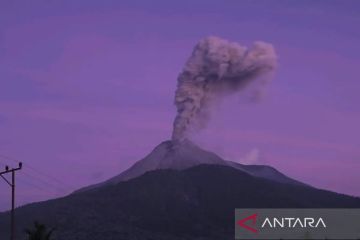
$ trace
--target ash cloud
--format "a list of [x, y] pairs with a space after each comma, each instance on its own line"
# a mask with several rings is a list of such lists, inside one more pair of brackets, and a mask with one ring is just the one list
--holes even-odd
[[192, 54], [185, 64], [183, 71], [179, 74], [177, 88], [175, 94], [175, 104], [177, 108], [177, 115], [174, 121], [173, 128], [172, 139], [176, 141], [182, 141], [190, 131], [198, 130], [205, 127], [210, 118], [210, 110], [213, 105], [228, 95], [241, 91], [257, 78], [274, 70], [277, 64], [277, 59], [275, 51], [271, 44], [263, 42], [256, 42], [249, 48], [240, 45], [240, 44], [216, 37], [208, 37], [201, 40], [194, 48]]

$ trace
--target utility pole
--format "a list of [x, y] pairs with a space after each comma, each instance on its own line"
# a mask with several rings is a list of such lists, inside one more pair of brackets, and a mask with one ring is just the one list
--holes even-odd
[[[14, 214], [15, 206], [15, 172], [21, 169], [22, 168], [22, 164], [20, 161], [19, 164], [17, 168], [8, 169], [10, 168], [7, 166], [6, 165], [5, 170], [6, 171], [0, 172], [0, 177], [4, 179], [6, 182], [11, 188], [12, 195], [11, 210], [11, 236], [10, 240], [15, 240], [15, 218]], [[6, 178], [3, 175], [9, 173], [11, 173], [11, 182]]]

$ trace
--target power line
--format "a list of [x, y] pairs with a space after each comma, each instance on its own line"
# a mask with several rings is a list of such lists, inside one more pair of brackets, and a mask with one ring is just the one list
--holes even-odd
[[[25, 165], [27, 169], [32, 170], [32, 171], [45, 177], [49, 180], [52, 180], [52, 182], [57, 184], [56, 186], [58, 187], [58, 183], [59, 185], [60, 184], [67, 188], [74, 189], [74, 187], [58, 179], [53, 176], [43, 172], [33, 167], [26, 163], [23, 163], [24, 167]], [[19, 163], [20, 161], [15, 158], [11, 157], [1, 154], [0, 153], [0, 158], [1, 158], [13, 161], [14, 162]]]
[[48, 189], [36, 184], [30, 182], [23, 179], [19, 178], [19, 182], [20, 182], [29, 186], [37, 189], [43, 192], [45, 192], [52, 195], [55, 194], [56, 194], [58, 193], [50, 188]]
[[[35, 176], [30, 175], [24, 171], [26, 171], [26, 169], [23, 169], [22, 174], [18, 176], [17, 181], [21, 183], [22, 185], [24, 184], [28, 186], [38, 190], [44, 193], [46, 193], [52, 196], [60, 195], [58, 194], [60, 193], [52, 188], [54, 188], [53, 186], [55, 185], [52, 185], [47, 182], [36, 176], [38, 179], [35, 178]], [[31, 181], [38, 180], [37, 182], [44, 183], [44, 184], [49, 187], [45, 187], [44, 185], [37, 184]], [[0, 165], [6, 166], [6, 164], [5, 163], [0, 161]], [[61, 189], [62, 192], [68, 192], [64, 189]], [[23, 179], [24, 175], [29, 179]], [[57, 189], [59, 189], [58, 186]]]
[[[25, 169], [23, 168], [22, 174], [18, 175], [17, 176], [17, 180], [20, 184], [21, 185], [25, 185], [33, 189], [37, 192], [41, 192], [45, 194], [46, 194], [47, 198], [50, 197], [56, 197], [63, 194], [69, 192], [65, 189], [60, 189], [59, 186], [52, 185], [48, 182], [44, 181], [44, 180], [37, 176], [31, 175], [25, 172], [26, 168]], [[7, 163], [1, 162], [1, 158], [0, 161], [0, 165], [6, 166], [6, 164]], [[12, 184], [6, 179], [5, 179], [4, 180], [10, 185]], [[34, 180], [38, 180], [35, 183]], [[38, 183], [42, 183], [43, 184], [38, 184]], [[53, 189], [56, 188], [57, 190]], [[61, 191], [62, 193], [58, 192]], [[25, 179], [22, 178], [26, 177], [25, 178]]]
[[54, 184], [52, 184], [35, 175], [32, 175], [24, 171], [23, 174], [28, 177], [47, 186], [49, 187], [58, 189], [64, 192], [70, 191], [62, 187], [57, 186]]
[[[27, 185], [42, 191], [45, 192], [52, 194], [50, 195], [56, 194], [58, 195], [60, 190], [63, 194], [65, 194], [69, 192], [69, 190], [63, 187], [61, 187], [57, 184], [46, 181], [40, 177], [39, 176], [28, 173], [26, 168], [24, 168], [21, 176], [19, 176], [19, 181]], [[0, 165], [7, 165], [3, 162], [0, 162]], [[21, 177], [27, 177], [28, 180], [22, 179]], [[55, 187], [58, 191], [54, 190]], [[31, 182], [27, 181], [29, 180], [33, 181]], [[38, 183], [40, 184], [35, 184]]]

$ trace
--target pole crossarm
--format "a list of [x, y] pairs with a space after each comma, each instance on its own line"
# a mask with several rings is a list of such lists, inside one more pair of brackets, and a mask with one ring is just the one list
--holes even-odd
[[9, 170], [7, 165], [6, 167], [8, 168], [4, 171], [0, 172], [0, 175], [8, 173], [22, 169], [22, 164], [19, 164], [19, 167], [10, 169]]

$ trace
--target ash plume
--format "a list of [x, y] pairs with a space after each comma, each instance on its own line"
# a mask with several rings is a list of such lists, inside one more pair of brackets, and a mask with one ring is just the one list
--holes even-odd
[[237, 43], [228, 41], [217, 37], [208, 37], [201, 40], [194, 48], [192, 54], [185, 64], [183, 71], [179, 74], [177, 88], [175, 94], [175, 104], [177, 108], [177, 115], [174, 121], [172, 137], [173, 141], [181, 141], [185, 139], [190, 130], [200, 129], [205, 127], [210, 117], [210, 109], [212, 105], [231, 93], [238, 92], [245, 88], [248, 84], [262, 75], [270, 72], [275, 69], [277, 62], [276, 52], [271, 44], [263, 42], [255, 42], [252, 47], [248, 48]]

